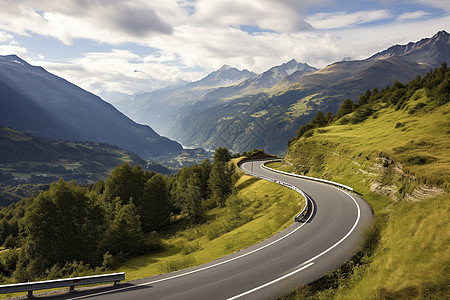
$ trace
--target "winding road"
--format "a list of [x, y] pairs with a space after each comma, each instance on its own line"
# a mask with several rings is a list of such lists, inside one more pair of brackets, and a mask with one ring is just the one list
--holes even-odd
[[248, 171], [294, 185], [302, 190], [310, 196], [313, 206], [305, 222], [296, 222], [285, 230], [264, 241], [246, 249], [206, 264], [197, 267], [122, 284], [114, 287], [83, 291], [51, 298], [54, 299], [203, 299], [269, 299], [282, 296], [301, 284], [309, 284], [342, 265], [353, 256], [359, 246], [364, 229], [369, 225], [373, 217], [371, 207], [362, 199], [354, 194], [342, 190], [333, 186], [273, 172], [262, 168], [263, 161], [254, 161], [241, 164], [243, 170]]

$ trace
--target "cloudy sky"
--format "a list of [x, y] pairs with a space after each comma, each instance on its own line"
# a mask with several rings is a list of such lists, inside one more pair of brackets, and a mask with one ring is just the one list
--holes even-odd
[[402, 44], [432, 36], [439, 30], [450, 32], [450, 0], [444, 0], [276, 0], [45, 0], [1, 0], [0, 19], [0, 55], [16, 54], [34, 65], [38, 65], [112, 102], [116, 101], [115, 93], [131, 93], [158, 88], [184, 80], [196, 80], [226, 64], [258, 73], [293, 58], [319, 68], [344, 58], [363, 59], [394, 44]]

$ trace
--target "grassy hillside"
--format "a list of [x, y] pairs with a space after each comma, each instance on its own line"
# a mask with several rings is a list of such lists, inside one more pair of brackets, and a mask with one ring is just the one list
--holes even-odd
[[418, 78], [405, 86], [398, 83], [391, 88], [361, 96], [357, 104], [345, 112], [342, 106], [341, 115], [328, 121], [318, 114], [308, 126], [303, 127], [291, 142], [284, 162], [277, 168], [332, 180], [351, 186], [369, 202], [374, 209], [376, 222], [375, 243], [366, 244], [357, 258], [341, 269], [327, 276], [324, 280], [296, 292], [285, 298], [290, 299], [324, 299], [413, 299], [417, 298], [444, 299], [450, 294], [450, 236], [448, 231], [450, 206], [450, 103], [450, 71], [445, 65], [423, 78]]

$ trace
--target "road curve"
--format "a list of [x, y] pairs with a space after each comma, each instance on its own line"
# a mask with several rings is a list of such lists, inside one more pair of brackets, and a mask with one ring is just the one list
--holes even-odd
[[249, 171], [294, 185], [302, 190], [311, 197], [314, 209], [308, 221], [295, 223], [285, 230], [262, 242], [243, 250], [209, 263], [181, 271], [160, 275], [107, 288], [88, 291], [79, 291], [73, 294], [67, 294], [51, 299], [205, 299], [269, 299], [281, 296], [299, 285], [313, 282], [328, 272], [337, 268], [353, 256], [360, 243], [363, 231], [372, 220], [372, 211], [369, 205], [359, 197], [332, 186], [273, 172], [262, 168], [263, 161], [244, 162], [240, 167], [245, 171]]

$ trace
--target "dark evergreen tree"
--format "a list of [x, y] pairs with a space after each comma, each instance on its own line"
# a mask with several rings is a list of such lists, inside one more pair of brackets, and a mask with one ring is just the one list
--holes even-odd
[[339, 119], [348, 114], [352, 112], [353, 112], [354, 106], [354, 102], [350, 99], [345, 99], [343, 103], [341, 105], [337, 113], [336, 114], [336, 118]]
[[372, 93], [371, 92], [370, 90], [367, 90], [365, 93], [360, 95], [356, 105], [358, 107], [360, 107], [366, 104], [368, 104]]
[[170, 221], [170, 213], [171, 205], [166, 182], [164, 178], [161, 174], [156, 174], [149, 179], [145, 184], [142, 200], [136, 204], [138, 213], [140, 216], [144, 232], [150, 232], [157, 229], [160, 229]]
[[327, 121], [324, 115], [321, 111], [318, 111], [311, 121], [310, 123], [315, 127], [322, 127], [326, 125], [327, 123]]
[[21, 249], [24, 253], [21, 257], [27, 260], [27, 271], [33, 276], [38, 276], [55, 264], [62, 265], [69, 261], [83, 261], [89, 263], [97, 263], [100, 259], [96, 250], [96, 246], [102, 232], [104, 222], [102, 209], [88, 196], [88, 189], [77, 186], [73, 181], [71, 185], [62, 180], [52, 184], [49, 190], [40, 194], [28, 208], [22, 223], [26, 241]]
[[212, 199], [217, 205], [221, 207], [225, 206], [226, 198], [232, 193], [233, 189], [233, 175], [235, 170], [234, 165], [227, 163], [231, 157], [227, 148], [217, 148], [215, 153], [212, 167], [209, 180], [209, 184], [212, 195]]
[[138, 202], [140, 198], [141, 199], [145, 182], [155, 173], [149, 172], [144, 172], [141, 167], [137, 165], [131, 168], [127, 162], [118, 167], [112, 171], [105, 184], [105, 188], [104, 195], [106, 199], [111, 202], [118, 197], [124, 205], [131, 202], [130, 201]]
[[231, 155], [228, 149], [224, 147], [218, 147], [215, 152], [214, 155], [214, 162], [220, 161], [221, 162], [227, 162], [231, 159]]
[[103, 238], [100, 242], [99, 247], [102, 253], [108, 253], [113, 256], [118, 256], [124, 258], [129, 255], [141, 253], [145, 250], [145, 235], [141, 228], [140, 216], [137, 214], [136, 207], [133, 203], [122, 205], [118, 200], [115, 204], [114, 217], [109, 224], [104, 234]]
[[185, 196], [187, 207], [187, 211], [190, 219], [195, 223], [200, 223], [204, 221], [205, 212], [204, 210], [202, 194], [201, 188], [202, 182], [201, 184], [201, 179], [198, 173], [193, 173], [193, 175], [188, 179], [187, 183], [187, 187], [185, 192]]

